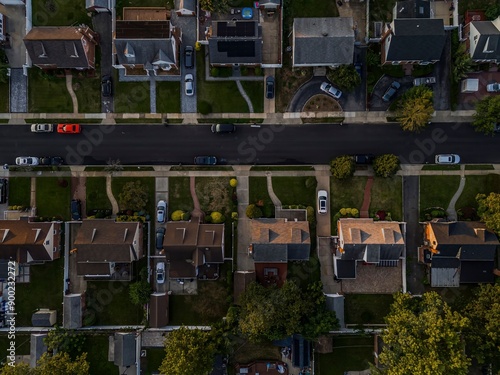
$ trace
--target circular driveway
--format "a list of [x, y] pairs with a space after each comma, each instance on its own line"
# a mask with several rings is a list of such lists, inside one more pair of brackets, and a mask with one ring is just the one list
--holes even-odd
[[288, 107], [287, 112], [301, 112], [303, 108], [307, 102], [312, 96], [325, 93], [319, 89], [322, 82], [328, 81], [326, 77], [322, 76], [314, 76], [307, 82], [302, 85], [297, 91], [293, 97]]

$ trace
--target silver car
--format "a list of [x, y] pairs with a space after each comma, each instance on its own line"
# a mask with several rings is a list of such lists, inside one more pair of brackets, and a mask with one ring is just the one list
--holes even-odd
[[37, 157], [21, 156], [16, 158], [16, 165], [21, 166], [35, 166], [39, 165], [39, 158]]
[[193, 75], [191, 74], [187, 74], [185, 77], [184, 82], [185, 80], [185, 94], [188, 96], [193, 96], [194, 94], [194, 86]]
[[319, 190], [318, 193], [318, 213], [321, 214], [326, 214], [327, 212], [327, 191], [323, 190]]
[[338, 99], [342, 96], [342, 92], [329, 83], [325, 82], [323, 82], [320, 87], [321, 90], [327, 94], [332, 96], [333, 98]]
[[167, 213], [166, 214], [167, 209], [167, 205], [165, 201], [164, 200], [160, 200], [157, 205], [157, 222], [159, 223], [163, 223], [166, 221], [166, 217]]
[[438, 164], [458, 164], [460, 163], [460, 159], [459, 155], [455, 154], [440, 154], [435, 156], [435, 163]]
[[54, 126], [53, 124], [32, 124], [31, 127], [31, 132], [40, 133], [46, 133], [53, 132]]
[[500, 92], [500, 83], [491, 83], [486, 86], [487, 92]]
[[156, 268], [156, 280], [158, 284], [163, 284], [165, 280], [165, 263], [163, 262], [158, 262]]

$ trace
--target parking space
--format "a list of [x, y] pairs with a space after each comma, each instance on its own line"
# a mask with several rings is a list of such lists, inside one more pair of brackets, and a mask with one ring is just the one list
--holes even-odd
[[[400, 78], [396, 78], [385, 75], [379, 79], [375, 86], [369, 102], [369, 111], [384, 111], [388, 110], [391, 104], [406, 91], [413, 86], [413, 76], [407, 76]], [[391, 85], [394, 81], [398, 82], [400, 86], [396, 93], [389, 102], [384, 102], [382, 99], [386, 91]]]

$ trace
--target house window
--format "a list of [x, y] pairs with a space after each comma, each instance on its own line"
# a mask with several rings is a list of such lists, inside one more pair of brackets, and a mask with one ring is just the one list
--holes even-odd
[[478, 35], [475, 35], [474, 37], [474, 41], [477, 42], [478, 38]]
[[50, 240], [46, 240], [45, 243], [45, 245], [49, 245], [50, 244]]
[[56, 235], [57, 234], [57, 230], [54, 230], [53, 233], [53, 235]]
[[134, 239], [133, 244], [136, 245], [137, 243], [136, 239], [135, 241]]
[[56, 248], [58, 247], [54, 247], [53, 250], [53, 252], [57, 252], [58, 249]]

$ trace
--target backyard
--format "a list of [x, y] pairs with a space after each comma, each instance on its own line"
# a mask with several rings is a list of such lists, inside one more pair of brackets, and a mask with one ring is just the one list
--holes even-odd
[[384, 317], [389, 313], [391, 305], [393, 301], [393, 296], [389, 294], [345, 294], [345, 320], [346, 324], [384, 324]]
[[88, 211], [95, 209], [111, 209], [112, 207], [106, 192], [106, 177], [86, 177], [86, 207]]
[[446, 210], [451, 199], [458, 189], [460, 181], [460, 176], [420, 176], [420, 217], [426, 208], [439, 207]]
[[113, 362], [108, 360], [109, 339], [109, 335], [87, 335], [83, 349], [83, 352], [88, 352], [87, 359], [90, 365], [90, 374], [101, 374], [118, 375], [119, 371], [118, 367]]
[[9, 194], [8, 201], [10, 206], [19, 205], [27, 207], [31, 205], [30, 201], [31, 189], [31, 177], [10, 177], [8, 182], [9, 186]]
[[35, 0], [32, 2], [33, 26], [68, 26], [82, 24], [91, 25], [91, 20], [85, 9], [85, 2], [58, 1], [56, 0]]
[[29, 94], [28, 110], [32, 113], [72, 113], [73, 110], [71, 98], [66, 88], [65, 78], [45, 73], [39, 69], [28, 69], [28, 86], [30, 87]]
[[38, 177], [36, 180], [36, 200], [37, 216], [51, 219], [55, 217], [57, 218], [68, 219], [70, 218], [70, 211], [71, 189], [69, 178], [47, 177]]
[[146, 351], [146, 357], [141, 359], [141, 370], [143, 369], [146, 375], [156, 374], [166, 354], [164, 348], [147, 348]]

